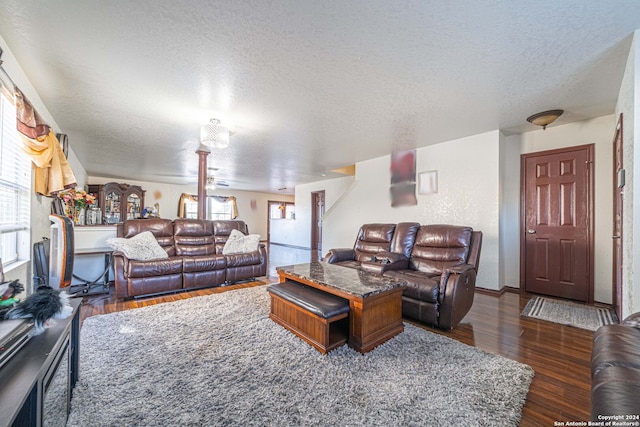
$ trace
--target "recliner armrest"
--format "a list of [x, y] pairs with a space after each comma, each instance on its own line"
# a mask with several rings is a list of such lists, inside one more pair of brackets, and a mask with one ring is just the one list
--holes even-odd
[[405, 255], [397, 253], [387, 252], [381, 252], [374, 255], [371, 261], [362, 262], [360, 266], [361, 270], [372, 273], [381, 275], [390, 270], [403, 270], [408, 269], [409, 260]]
[[639, 312], [632, 314], [625, 318], [621, 323], [623, 325], [630, 326], [638, 328], [640, 328], [640, 312]]
[[469, 264], [461, 264], [463, 265], [459, 265], [451, 267], [446, 269], [446, 272], [451, 273], [457, 274], [461, 274], [469, 270], [469, 269], [473, 269], [473, 266]]
[[351, 248], [335, 248], [330, 250], [324, 257], [323, 261], [327, 263], [335, 263], [344, 261], [355, 260], [355, 251]]
[[408, 262], [409, 259], [404, 255], [399, 253], [387, 252], [381, 252], [375, 254], [372, 261], [377, 262], [383, 264], [395, 264], [397, 263]]
[[452, 329], [461, 321], [471, 308], [474, 299], [476, 276], [476, 271], [471, 264], [464, 264], [447, 268], [443, 273], [441, 277], [439, 300], [441, 305], [438, 323], [439, 328], [447, 330]]

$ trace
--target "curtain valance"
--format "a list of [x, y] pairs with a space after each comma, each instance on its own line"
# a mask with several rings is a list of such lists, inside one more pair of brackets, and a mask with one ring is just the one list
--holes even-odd
[[48, 196], [53, 196], [62, 190], [75, 187], [77, 182], [72, 170], [53, 131], [44, 121], [21, 91], [16, 88], [15, 93], [17, 129], [23, 143], [22, 149], [31, 159], [35, 167], [35, 180], [34, 185], [36, 193]]
[[[186, 214], [186, 202], [198, 203], [198, 196], [186, 193], [182, 193], [179, 200], [178, 213], [178, 218], [185, 218]], [[231, 207], [232, 219], [236, 219], [238, 216], [237, 200], [235, 196], [206, 196], [212, 198], [217, 201], [221, 203], [230, 203]]]

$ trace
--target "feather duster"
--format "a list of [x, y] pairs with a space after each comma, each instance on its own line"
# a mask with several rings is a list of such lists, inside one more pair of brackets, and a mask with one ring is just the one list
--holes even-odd
[[44, 285], [38, 287], [36, 291], [5, 314], [6, 319], [30, 318], [34, 319], [34, 335], [38, 335], [44, 331], [50, 319], [62, 319], [70, 316], [73, 310], [69, 303], [69, 296], [66, 292], [57, 290], [49, 286]]

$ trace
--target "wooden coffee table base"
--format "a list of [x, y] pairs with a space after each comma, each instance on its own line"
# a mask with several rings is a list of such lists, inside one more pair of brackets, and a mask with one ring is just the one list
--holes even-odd
[[[289, 272], [286, 267], [278, 269], [280, 282], [291, 281], [312, 287], [348, 300], [350, 309], [348, 319], [349, 323], [347, 344], [360, 353], [365, 353], [404, 331], [404, 326], [402, 320], [402, 287], [394, 287], [388, 286], [366, 294], [354, 292], [339, 284], [341, 276], [345, 276], [346, 280], [362, 279], [357, 271], [344, 267], [329, 265], [322, 265], [323, 271], [330, 271], [334, 276], [330, 286], [308, 277], [303, 277], [295, 272]], [[368, 283], [382, 283], [381, 279], [374, 276], [363, 276], [362, 280]], [[381, 284], [380, 287], [386, 286]]]
[[365, 353], [405, 330], [402, 320], [402, 288], [397, 288], [392, 291], [372, 296], [361, 301], [355, 300], [350, 300], [349, 333], [348, 345], [361, 353]]
[[325, 355], [332, 350], [345, 344], [347, 340], [348, 318], [347, 320], [348, 312], [330, 319], [323, 318], [307, 311], [299, 306], [284, 300], [276, 295], [271, 294], [271, 312], [269, 317], [274, 321], [290, 331]]

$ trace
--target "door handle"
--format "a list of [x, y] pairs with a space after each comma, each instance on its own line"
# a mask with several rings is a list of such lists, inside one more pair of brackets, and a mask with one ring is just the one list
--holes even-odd
[[620, 239], [620, 236], [618, 235], [614, 235], [613, 234], [612, 239]]
[[534, 229], [529, 229], [527, 230], [528, 234], [536, 234], [536, 230]]

